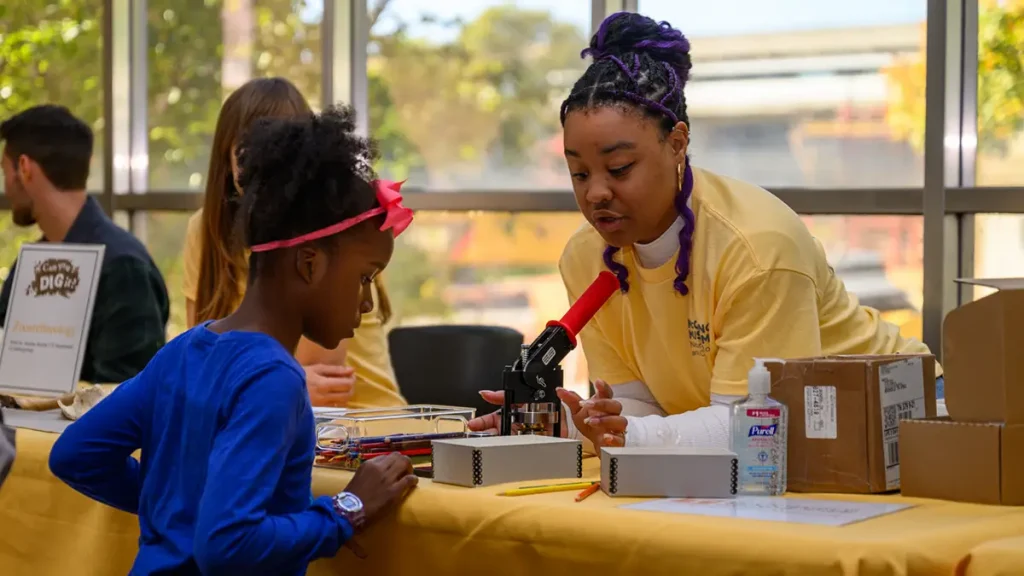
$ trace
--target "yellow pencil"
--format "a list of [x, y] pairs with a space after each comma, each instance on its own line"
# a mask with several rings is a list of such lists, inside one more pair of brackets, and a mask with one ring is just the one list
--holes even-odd
[[549, 493], [564, 491], [574, 491], [589, 488], [594, 482], [575, 482], [572, 483], [545, 485], [518, 488], [499, 493], [502, 496], [516, 496]]

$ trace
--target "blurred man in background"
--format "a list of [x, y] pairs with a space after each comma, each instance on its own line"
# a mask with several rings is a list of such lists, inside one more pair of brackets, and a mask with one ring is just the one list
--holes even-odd
[[[90, 127], [61, 106], [43, 105], [20, 112], [0, 124], [0, 138], [5, 144], [2, 156], [4, 191], [10, 201], [14, 224], [21, 226], [38, 225], [44, 235], [40, 241], [81, 244], [101, 244], [106, 246], [81, 373], [81, 380], [100, 383], [118, 383], [136, 375], [165, 343], [169, 304], [165, 281], [145, 248], [133, 235], [115, 225], [86, 191], [93, 146], [93, 134]], [[4, 326], [15, 270], [15, 262], [0, 292], [0, 327]]]

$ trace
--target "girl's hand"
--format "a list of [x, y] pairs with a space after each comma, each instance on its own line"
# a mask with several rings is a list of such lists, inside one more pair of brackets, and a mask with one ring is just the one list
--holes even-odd
[[387, 509], [405, 496], [407, 492], [417, 484], [418, 478], [414, 475], [412, 463], [408, 457], [396, 452], [364, 462], [358, 469], [344, 490], [356, 495], [362, 502], [367, 523], [372, 523]]
[[574, 392], [564, 389], [558, 389], [557, 392], [580, 433], [591, 441], [596, 449], [605, 446], [615, 447], [624, 446], [627, 421], [621, 414], [622, 404], [613, 398], [612, 388], [602, 380], [595, 380], [596, 395], [585, 401]]

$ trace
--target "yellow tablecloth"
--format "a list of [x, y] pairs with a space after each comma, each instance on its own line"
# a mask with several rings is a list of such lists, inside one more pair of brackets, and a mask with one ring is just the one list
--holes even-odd
[[[370, 558], [359, 561], [346, 548], [336, 558], [312, 564], [310, 575], [359, 574], [511, 574], [699, 574], [709, 576], [721, 574], [951, 574], [971, 550], [993, 540], [1024, 535], [1024, 509], [883, 497], [836, 497], [843, 500], [912, 502], [916, 508], [842, 527], [829, 527], [619, 510], [615, 507], [630, 501], [597, 494], [579, 504], [573, 502], [574, 492], [517, 497], [497, 497], [498, 487], [467, 489], [422, 481], [405, 503], [358, 539]], [[8, 481], [0, 491], [0, 572], [5, 576], [71, 575], [124, 575], [136, 551], [137, 525], [134, 517], [97, 504], [70, 490], [49, 474], [45, 461], [56, 435], [18, 430], [18, 459]], [[344, 487], [351, 475], [343, 472], [315, 469], [313, 488], [315, 494], [335, 493]], [[595, 476], [597, 460], [591, 460], [584, 471]]]
[[987, 542], [974, 547], [960, 565], [957, 573], [964, 576], [1019, 576], [1024, 575], [1024, 537], [1013, 537]]

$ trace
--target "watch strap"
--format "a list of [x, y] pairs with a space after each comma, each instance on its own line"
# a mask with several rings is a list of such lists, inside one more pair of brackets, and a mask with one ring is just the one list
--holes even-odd
[[333, 502], [333, 507], [336, 513], [347, 520], [356, 534], [362, 530], [366, 523], [365, 509], [362, 505], [361, 500], [357, 510], [348, 510], [342, 507], [339, 502], [339, 498], [346, 493], [342, 493], [334, 497]]
[[365, 526], [366, 520], [365, 511], [362, 509], [356, 512], [352, 512], [339, 510], [339, 514], [349, 522], [355, 533], [360, 533]]

